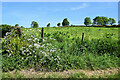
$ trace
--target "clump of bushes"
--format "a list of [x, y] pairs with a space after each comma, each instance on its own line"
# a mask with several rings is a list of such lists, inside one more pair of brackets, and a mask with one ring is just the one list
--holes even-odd
[[3, 39], [4, 35], [5, 37], [7, 32], [11, 32], [11, 31], [13, 28], [11, 25], [3, 24], [1, 26], [0, 24], [0, 28], [2, 31], [2, 37]]
[[0, 25], [0, 29], [2, 32], [2, 38], [4, 38], [4, 36], [8, 36], [6, 35], [11, 33], [9, 32], [14, 32], [20, 36], [21, 36], [22, 32], [21, 28], [20, 27], [16, 27], [9, 25], [5, 24], [1, 24], [3, 25]]

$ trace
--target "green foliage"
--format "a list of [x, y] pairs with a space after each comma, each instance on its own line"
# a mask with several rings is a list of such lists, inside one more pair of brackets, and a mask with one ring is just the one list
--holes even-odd
[[90, 17], [86, 17], [84, 21], [84, 24], [87, 26], [91, 24], [91, 20]]
[[15, 24], [15, 27], [18, 27], [19, 25], [20, 24]]
[[120, 24], [120, 19], [118, 22], [119, 26]]
[[114, 18], [110, 18], [108, 19], [107, 17], [101, 16], [103, 17], [98, 16], [93, 19], [93, 24], [100, 25], [104, 25], [111, 24], [111, 25], [115, 23], [116, 23], [116, 22]]
[[113, 18], [109, 18], [109, 22], [111, 25], [115, 23], [116, 23], [115, 19]]
[[[91, 39], [88, 39], [85, 32], [85, 38], [83, 42], [81, 42], [81, 38], [76, 36], [75, 34], [79, 34], [77, 33], [81, 30], [83, 31], [84, 29], [89, 33], [92, 33], [92, 35], [96, 35], [94, 34], [93, 34], [91, 30], [95, 31], [104, 31], [103, 28], [98, 29], [94, 28], [88, 29], [89, 28], [80, 28], [80, 30], [79, 29], [66, 27], [62, 28], [59, 27], [59, 29], [57, 27], [54, 31], [54, 28], [45, 28], [44, 38], [43, 39], [43, 43], [41, 40], [41, 29], [34, 28], [28, 29], [23, 28], [23, 36], [22, 34], [20, 38], [17, 34], [13, 33], [7, 36], [1, 40], [3, 52], [2, 50], [2, 71], [5, 72], [11, 70], [9, 71], [16, 69], [22, 69], [27, 67], [34, 68], [35, 68], [36, 71], [61, 71], [71, 69], [89, 69], [93, 70], [100, 69], [104, 69], [113, 67], [117, 67], [119, 66], [118, 63], [120, 61], [119, 57], [120, 54], [118, 50], [119, 46], [117, 43], [118, 43], [118, 40], [114, 39], [116, 33], [111, 33], [110, 30], [114, 31], [114, 28], [110, 28], [109, 32], [108, 34], [106, 29], [105, 28], [105, 32], [102, 32], [104, 38], [100, 38], [96, 39], [95, 36]], [[55, 30], [59, 30], [59, 31], [55, 31]], [[69, 30], [71, 31], [66, 31]]]
[[31, 26], [31, 28], [38, 28], [38, 23], [34, 21], [32, 21]]
[[2, 37], [6, 36], [7, 31], [8, 32], [12, 32], [10, 31], [14, 28], [10, 26], [12, 25], [2, 24], [1, 26], [0, 24], [0, 28], [2, 31]]
[[58, 23], [57, 26], [59, 27], [61, 24], [62, 23]]
[[70, 23], [69, 22], [67, 19], [68, 18], [65, 18], [62, 23], [63, 26], [69, 26]]
[[24, 28], [22, 25], [21, 28]]
[[105, 26], [106, 25], [107, 25], [109, 21], [109, 19], [106, 19], [108, 18], [103, 16], [102, 18]]
[[94, 22], [92, 23], [99, 25], [103, 25], [104, 23], [103, 19], [101, 19], [103, 18], [98, 16], [93, 19]]
[[50, 23], [49, 24], [48, 22], [47, 27], [50, 27]]
[[83, 73], [74, 73], [76, 74], [72, 74], [68, 77], [71, 78], [89, 78]]

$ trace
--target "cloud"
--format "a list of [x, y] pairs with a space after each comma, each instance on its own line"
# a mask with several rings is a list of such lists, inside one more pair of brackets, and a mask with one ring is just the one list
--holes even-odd
[[79, 9], [87, 7], [87, 5], [88, 4], [84, 3], [80, 6], [71, 8], [71, 10], [79, 10]]

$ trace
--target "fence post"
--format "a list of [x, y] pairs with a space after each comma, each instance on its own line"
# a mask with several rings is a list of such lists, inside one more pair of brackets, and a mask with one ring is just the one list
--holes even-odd
[[44, 28], [42, 26], [41, 34], [41, 38], [43, 38], [43, 34]]
[[44, 29], [42, 26], [41, 34], [42, 42], [43, 40], [43, 35], [44, 31], [43, 33]]
[[84, 31], [82, 34], [82, 43], [84, 39]]

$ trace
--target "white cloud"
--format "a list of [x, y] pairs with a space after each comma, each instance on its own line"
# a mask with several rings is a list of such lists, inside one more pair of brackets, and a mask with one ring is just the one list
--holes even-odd
[[87, 5], [88, 4], [84, 3], [80, 6], [71, 8], [71, 10], [79, 10], [79, 9], [87, 7]]

